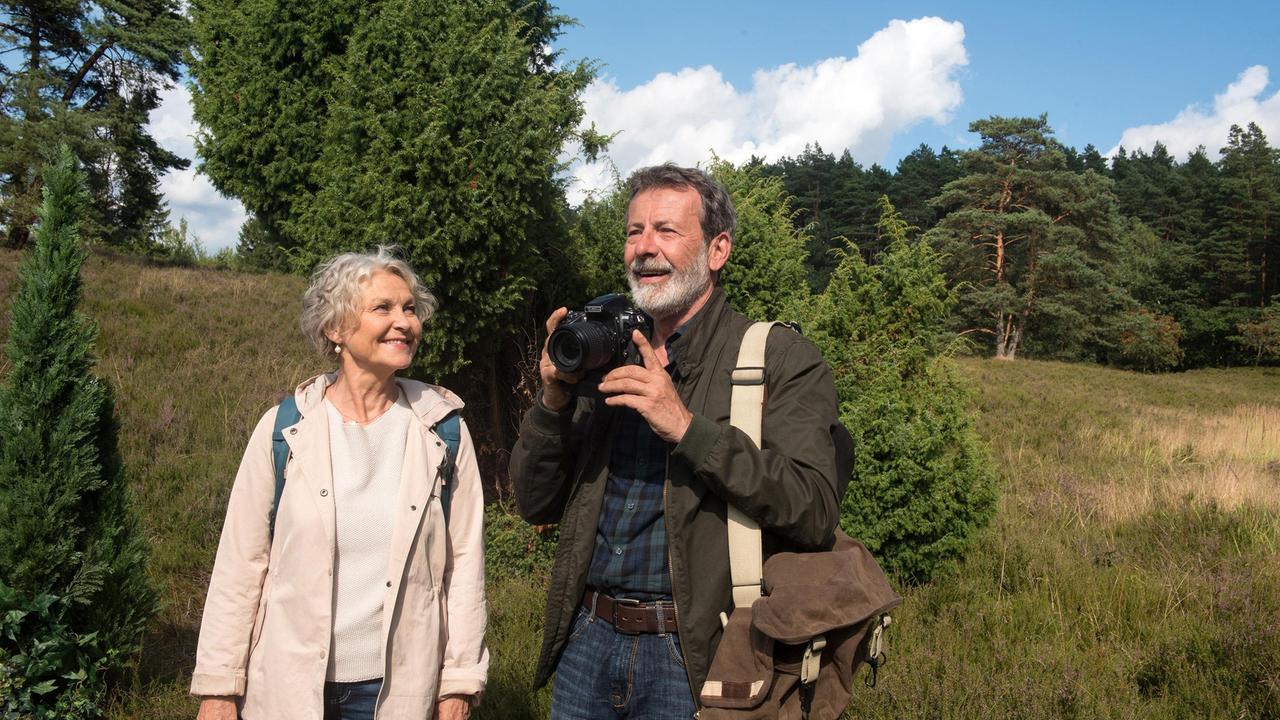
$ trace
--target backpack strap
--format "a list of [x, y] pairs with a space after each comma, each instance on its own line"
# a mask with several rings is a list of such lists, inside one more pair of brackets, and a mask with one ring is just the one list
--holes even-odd
[[290, 450], [282, 431], [287, 427], [297, 423], [301, 418], [294, 395], [289, 394], [278, 404], [272, 435], [272, 449], [275, 483], [273, 501], [269, 516], [269, 537], [273, 537], [276, 518], [285, 483], [285, 469], [290, 456]]
[[[769, 332], [776, 322], [757, 322], [750, 327], [742, 340], [736, 366], [732, 373], [730, 423], [749, 436], [757, 447], [761, 447], [761, 432], [766, 391], [765, 362], [765, 349]], [[763, 589], [761, 533], [758, 524], [730, 503], [727, 507], [727, 526], [733, 599], [735, 607], [749, 607], [762, 596]]]
[[446, 526], [448, 522], [454, 485], [454, 478], [461, 437], [460, 432], [460, 413], [455, 409], [433, 426], [434, 433], [445, 443], [446, 455], [440, 467], [441, 487], [441, 504]]
[[[298, 422], [301, 418], [294, 395], [287, 395], [278, 406], [272, 434], [272, 449], [275, 483], [273, 500], [269, 518], [269, 533], [273, 537], [276, 518], [285, 483], [285, 469], [291, 456], [289, 447], [283, 433], [284, 429]], [[442, 485], [441, 492], [442, 508], [447, 525], [449, 517], [453, 487], [453, 480], [460, 441], [460, 416], [456, 409], [434, 425], [433, 430], [445, 444], [446, 456], [440, 468]]]

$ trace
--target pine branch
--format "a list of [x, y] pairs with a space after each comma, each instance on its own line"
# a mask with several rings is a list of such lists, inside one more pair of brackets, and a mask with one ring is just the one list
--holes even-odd
[[98, 47], [81, 66], [74, 77], [72, 78], [63, 94], [62, 101], [64, 105], [69, 103], [85, 77], [90, 70], [114, 43], [114, 40], [108, 40]]

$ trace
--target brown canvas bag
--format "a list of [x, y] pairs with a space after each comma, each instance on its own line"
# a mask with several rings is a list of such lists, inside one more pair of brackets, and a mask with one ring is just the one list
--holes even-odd
[[[883, 632], [890, 622], [887, 612], [902, 602], [875, 559], [863, 545], [837, 529], [834, 547], [825, 552], [777, 553], [762, 565], [759, 526], [731, 505], [728, 525], [734, 608], [730, 614], [721, 613], [724, 631], [700, 695], [702, 720], [754, 720], [759, 719], [836, 720], [850, 699], [855, 671], [861, 662], [871, 660], [874, 669], [882, 656]], [[759, 444], [764, 395], [764, 344], [773, 323], [755, 323], [744, 338], [734, 375], [731, 422]]]

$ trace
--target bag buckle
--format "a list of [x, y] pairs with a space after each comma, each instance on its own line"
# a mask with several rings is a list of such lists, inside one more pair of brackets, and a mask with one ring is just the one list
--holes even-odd
[[766, 383], [765, 372], [765, 367], [759, 366], [744, 366], [734, 368], [731, 374], [731, 385], [754, 386], [763, 385]]

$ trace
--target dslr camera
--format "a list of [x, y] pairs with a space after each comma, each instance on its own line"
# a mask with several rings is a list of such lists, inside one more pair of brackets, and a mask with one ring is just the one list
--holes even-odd
[[574, 389], [580, 394], [598, 395], [598, 386], [603, 376], [616, 367], [630, 364], [639, 365], [643, 363], [638, 349], [631, 339], [633, 330], [639, 329], [647, 339], [651, 339], [653, 323], [647, 314], [631, 306], [625, 296], [614, 293], [589, 301], [581, 311], [571, 311], [550, 335], [548, 342], [548, 355], [558, 370], [568, 373], [586, 373]]

